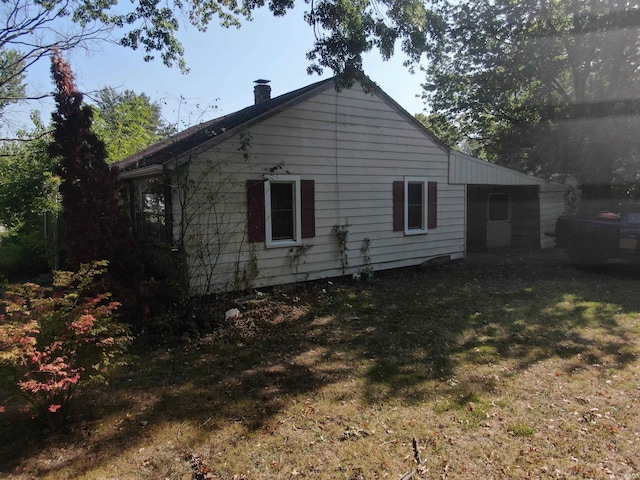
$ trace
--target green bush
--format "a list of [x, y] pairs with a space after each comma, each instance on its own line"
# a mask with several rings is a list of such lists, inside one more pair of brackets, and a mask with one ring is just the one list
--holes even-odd
[[49, 270], [49, 267], [44, 247], [43, 233], [42, 228], [35, 227], [31, 229], [23, 228], [13, 234], [4, 234], [0, 239], [0, 272], [10, 277], [19, 278], [41, 273]]

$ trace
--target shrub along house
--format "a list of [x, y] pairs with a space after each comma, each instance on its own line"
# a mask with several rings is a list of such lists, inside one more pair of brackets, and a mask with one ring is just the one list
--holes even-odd
[[[563, 187], [554, 187], [553, 210], [544, 207], [547, 182], [513, 172], [450, 150], [377, 86], [367, 93], [358, 85], [337, 91], [334, 79], [327, 79], [272, 99], [267, 81], [258, 81], [255, 87], [255, 105], [187, 129], [116, 164], [130, 194], [135, 233], [140, 239], [170, 244], [185, 252], [190, 288], [196, 293], [282, 284], [421, 264], [435, 258], [463, 259], [469, 237], [476, 238], [482, 229], [474, 217], [509, 223], [513, 229], [528, 238], [528, 246], [539, 247], [544, 236], [541, 219], [562, 213]], [[524, 212], [536, 212], [521, 229], [517, 219]], [[495, 173], [484, 177], [485, 185], [467, 189], [483, 179], [483, 166]]]

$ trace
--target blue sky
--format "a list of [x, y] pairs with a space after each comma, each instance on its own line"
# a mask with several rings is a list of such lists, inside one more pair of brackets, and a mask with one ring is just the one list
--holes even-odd
[[[213, 22], [208, 32], [203, 33], [190, 26], [180, 32], [190, 73], [185, 75], [176, 68], [166, 68], [158, 58], [150, 63], [143, 62], [143, 53], [104, 43], [92, 46], [90, 50], [78, 50], [67, 55], [81, 91], [90, 92], [107, 86], [143, 92], [163, 105], [163, 114], [168, 121], [189, 125], [238, 110], [253, 103], [253, 81], [260, 78], [271, 80], [272, 95], [276, 96], [330, 76], [332, 72], [326, 70], [322, 77], [306, 74], [308, 63], [305, 54], [313, 45], [313, 30], [303, 21], [304, 8], [298, 8], [284, 17], [275, 18], [266, 8], [255, 12], [254, 21], [244, 23], [240, 29], [223, 29]], [[412, 76], [402, 64], [404, 59], [399, 53], [389, 62], [382, 61], [377, 53], [370, 53], [365, 59], [365, 72], [387, 93], [412, 114], [424, 111], [424, 104], [419, 97], [424, 76], [419, 71]], [[52, 91], [48, 62], [43, 62], [31, 70], [27, 80], [31, 93], [44, 93]], [[16, 113], [15, 118], [24, 117], [24, 113], [30, 109], [40, 109], [46, 122], [52, 107], [50, 102], [20, 106], [23, 115]]]

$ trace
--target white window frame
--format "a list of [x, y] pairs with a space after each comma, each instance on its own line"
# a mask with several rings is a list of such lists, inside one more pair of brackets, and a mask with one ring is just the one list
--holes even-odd
[[[277, 175], [267, 177], [264, 190], [265, 194], [265, 231], [266, 235], [265, 242], [267, 248], [294, 246], [302, 244], [301, 221], [301, 198], [300, 175]], [[294, 239], [276, 240], [272, 240], [271, 192], [271, 183], [294, 183]]]
[[[404, 177], [404, 235], [410, 235], [424, 234], [428, 233], [428, 177]], [[408, 202], [409, 188], [409, 183], [418, 183], [422, 184], [422, 195], [423, 193], [422, 202], [423, 209], [422, 228], [420, 229], [409, 229], [408, 212], [409, 206]]]

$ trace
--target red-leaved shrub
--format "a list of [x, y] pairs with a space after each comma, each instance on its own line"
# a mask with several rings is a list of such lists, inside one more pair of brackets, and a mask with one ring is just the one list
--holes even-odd
[[103, 274], [107, 267], [107, 262], [101, 261], [81, 266], [78, 272], [56, 272], [53, 288], [46, 288], [33, 283], [8, 286], [4, 299], [0, 301], [0, 361], [1, 377], [8, 379], [33, 406], [37, 414], [63, 412], [80, 389], [95, 383], [107, 381], [105, 375], [115, 367], [126, 362], [126, 349], [132, 339], [127, 326], [117, 321], [116, 311], [121, 304], [111, 300], [109, 293], [95, 293], [97, 277]]

